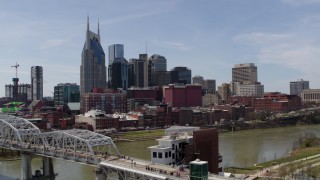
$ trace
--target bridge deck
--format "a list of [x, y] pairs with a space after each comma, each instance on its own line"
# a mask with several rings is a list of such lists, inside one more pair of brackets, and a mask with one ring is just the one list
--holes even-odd
[[99, 163], [101, 164], [101, 165], [112, 168], [116, 168], [120, 170], [131, 172], [139, 174], [145, 174], [146, 176], [155, 177], [159, 177], [159, 179], [189, 179], [189, 171], [187, 170], [180, 171], [177, 167], [174, 168], [170, 166], [159, 164], [155, 164], [151, 162], [142, 160], [141, 159], [131, 158], [127, 158], [111, 157]]

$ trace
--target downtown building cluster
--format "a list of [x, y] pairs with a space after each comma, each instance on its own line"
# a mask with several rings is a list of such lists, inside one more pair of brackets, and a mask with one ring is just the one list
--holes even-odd
[[[99, 23], [97, 33], [91, 31], [88, 17], [85, 37], [85, 41], [81, 55], [80, 76], [80, 85], [73, 83], [60, 83], [55, 86], [53, 92], [53, 99], [43, 98], [43, 71], [41, 66], [35, 66], [31, 68], [31, 84], [18, 84], [17, 77], [13, 79], [13, 85], [6, 85], [6, 97], [13, 100], [27, 102], [29, 111], [33, 113], [32, 117], [45, 119], [51, 124], [45, 127], [64, 128], [75, 126], [94, 130], [114, 128], [118, 130], [154, 128], [161, 128], [172, 125], [215, 125], [224, 124], [231, 120], [248, 119], [252, 113], [264, 111], [279, 112], [287, 112], [300, 109], [303, 103], [316, 103], [320, 101], [320, 90], [314, 89], [309, 90], [309, 82], [302, 80], [290, 82], [290, 94], [285, 94], [278, 92], [264, 92], [264, 85], [258, 81], [258, 67], [253, 63], [235, 64], [232, 68], [232, 80], [217, 86], [215, 78], [206, 79], [199, 75], [193, 76], [190, 68], [182, 66], [175, 67], [168, 71], [167, 60], [164, 55], [154, 54], [148, 57], [148, 54], [139, 54], [137, 58], [126, 59], [124, 55], [124, 44], [114, 44], [109, 46], [106, 55], [101, 43]], [[63, 118], [64, 113], [76, 115], [75, 119]]]

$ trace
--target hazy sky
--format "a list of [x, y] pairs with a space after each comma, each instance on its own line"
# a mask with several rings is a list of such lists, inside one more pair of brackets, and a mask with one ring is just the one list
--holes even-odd
[[148, 55], [159, 54], [167, 57], [168, 71], [175, 66], [186, 66], [192, 69], [192, 76], [201, 75], [206, 79], [216, 79], [218, 86], [222, 83], [231, 81], [231, 69], [234, 64], [252, 62], [258, 66], [258, 80], [265, 85], [265, 91], [274, 91], [289, 92], [289, 81], [300, 79], [309, 80], [311, 88], [320, 88], [320, 0], [160, 0], [71, 0], [57, 0], [53, 1], [33, 0], [23, 1], [11, 0], [2, 2], [0, 8], [0, 97], [5, 95], [5, 84], [11, 84], [16, 71], [12, 67], [17, 61], [20, 66], [18, 72], [20, 83], [30, 83], [30, 74], [31, 66], [43, 66], [44, 72], [44, 95], [52, 95], [54, 85], [67, 82], [80, 84], [80, 74], [81, 52], [85, 41], [86, 21], [88, 13], [90, 17], [90, 28], [93, 32], [97, 31], [98, 17], [100, 21], [100, 30], [102, 45], [107, 56], [107, 46], [118, 43], [124, 44], [126, 59], [137, 58], [139, 53], [146, 53], [146, 40], [148, 44]]

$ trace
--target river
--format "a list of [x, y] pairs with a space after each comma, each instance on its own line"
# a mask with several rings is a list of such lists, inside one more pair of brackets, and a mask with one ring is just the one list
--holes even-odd
[[[236, 166], [243, 167], [252, 165], [259, 162], [268, 161], [288, 155], [293, 146], [293, 144], [301, 134], [307, 131], [313, 132], [318, 136], [320, 136], [320, 125], [314, 125], [310, 126], [304, 126], [268, 129], [260, 129], [241, 131], [222, 133], [219, 134], [219, 151], [223, 157], [224, 166]], [[62, 160], [54, 159], [54, 171], [59, 174], [55, 180], [86, 180], [95, 179], [94, 172], [94, 168], [89, 166]], [[150, 152], [147, 147], [157, 144], [157, 141], [142, 141], [138, 142], [120, 142], [116, 144], [120, 152], [129, 156], [143, 159], [150, 160]], [[20, 160], [16, 161], [0, 161], [0, 179], [18, 179], [20, 174]], [[41, 158], [34, 158], [32, 161], [32, 171], [34, 171], [41, 168]]]

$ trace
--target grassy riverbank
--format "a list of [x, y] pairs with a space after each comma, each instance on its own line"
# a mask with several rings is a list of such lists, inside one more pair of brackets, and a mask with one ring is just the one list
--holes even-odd
[[[308, 157], [314, 156], [315, 155], [320, 154], [320, 147], [314, 147], [312, 148], [305, 148], [301, 149], [293, 150], [289, 156], [278, 159], [257, 164], [254, 166], [248, 167], [246, 168], [230, 167], [224, 169], [225, 172], [229, 172], [239, 174], [253, 174], [262, 169], [271, 167], [275, 165], [283, 164], [292, 162], [298, 160]], [[310, 158], [309, 160], [314, 160]]]
[[134, 131], [133, 131], [121, 133], [118, 133], [116, 137], [115, 137], [116, 139], [122, 141], [120, 140], [127, 141], [137, 141], [150, 140], [154, 140], [160, 138], [165, 135], [164, 129], [158, 129], [154, 130], [150, 130]]

